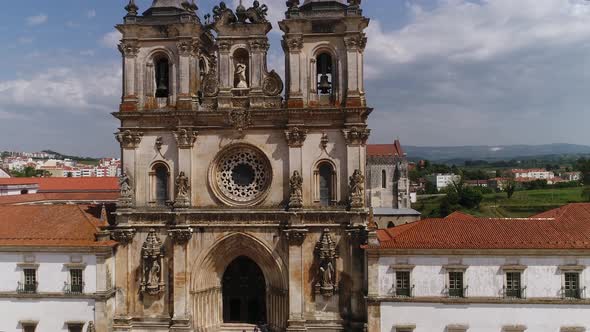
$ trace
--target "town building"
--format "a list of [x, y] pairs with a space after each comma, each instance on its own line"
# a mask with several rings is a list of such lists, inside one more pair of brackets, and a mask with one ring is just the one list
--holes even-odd
[[367, 144], [367, 201], [372, 210], [375, 221], [379, 228], [385, 228], [403, 224], [419, 220], [420, 216], [419, 212], [411, 208], [411, 204], [416, 202], [416, 192], [411, 192], [409, 173], [409, 163], [399, 140], [395, 140], [393, 144]]
[[5, 170], [1, 168], [0, 169], [0, 178], [9, 178], [11, 177], [9, 173]]
[[113, 251], [116, 241], [95, 241], [95, 235], [105, 223], [106, 213], [97, 207], [74, 205], [8, 206], [0, 206], [0, 310], [1, 314], [0, 331], [64, 331], [75, 332], [100, 330], [107, 331], [105, 324], [112, 310], [114, 295], [112, 276], [114, 272]]
[[426, 177], [427, 181], [431, 182], [436, 187], [437, 191], [440, 191], [450, 186], [454, 183], [458, 183], [461, 179], [461, 175], [451, 174], [442, 174], [438, 173], [440, 174], [435, 174], [429, 175]]
[[115, 220], [107, 230], [119, 244], [116, 254], [115, 282], [117, 290], [113, 319], [107, 323], [115, 331], [253, 331], [257, 326], [272, 331], [365, 331], [363, 256], [361, 246], [368, 213], [365, 189], [366, 143], [370, 133], [366, 122], [371, 111], [366, 102], [363, 83], [365, 35], [369, 20], [363, 16], [359, 1], [288, 1], [284, 20], [280, 21], [286, 64], [285, 83], [276, 72], [267, 67], [268, 35], [272, 28], [266, 17], [268, 8], [256, 1], [248, 8], [241, 2], [235, 10], [222, 2], [200, 21], [193, 1], [157, 0], [141, 14], [134, 1], [129, 2], [124, 22], [116, 27], [123, 34], [119, 48], [123, 56], [123, 98], [116, 118], [121, 121], [116, 138], [121, 143], [123, 172], [121, 194]]
[[524, 179], [545, 180], [549, 180], [555, 177], [555, 175], [553, 172], [542, 169], [512, 169], [511, 172], [512, 176], [516, 179]]
[[369, 331], [405, 332], [460, 331], [529, 331], [545, 332], [566, 331], [585, 331], [590, 325], [590, 300], [586, 290], [590, 283], [590, 222], [590, 204], [572, 204], [530, 218], [518, 219], [487, 219], [456, 213], [444, 219], [427, 219], [403, 226], [371, 232], [366, 250], [368, 262], [368, 275]]
[[580, 172], [562, 172], [560, 175], [560, 176], [563, 180], [568, 182], [581, 181], [582, 179], [582, 173]]

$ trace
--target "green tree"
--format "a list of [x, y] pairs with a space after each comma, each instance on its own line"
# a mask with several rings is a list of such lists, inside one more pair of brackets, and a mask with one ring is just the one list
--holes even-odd
[[513, 179], [509, 179], [504, 186], [504, 190], [507, 194], [508, 199], [511, 199], [514, 194], [516, 190], [516, 183]]
[[583, 190], [581, 196], [582, 194], [582, 198], [587, 202], [590, 202], [590, 186], [585, 186]]

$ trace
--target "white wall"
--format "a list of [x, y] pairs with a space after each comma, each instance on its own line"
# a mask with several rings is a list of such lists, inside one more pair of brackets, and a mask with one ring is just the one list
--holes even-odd
[[5, 332], [22, 332], [22, 328], [18, 322], [22, 320], [39, 321], [36, 331], [42, 332], [69, 331], [65, 323], [69, 321], [84, 322], [94, 321], [94, 300], [70, 299], [32, 299], [0, 298], [0, 331]]
[[581, 326], [590, 328], [590, 305], [546, 305], [482, 304], [457, 305], [439, 304], [397, 303], [383, 303], [381, 307], [381, 332], [395, 332], [395, 325], [416, 325], [414, 332], [446, 332], [447, 325], [468, 325], [468, 332], [501, 332], [503, 326], [512, 325], [523, 325], [527, 327], [527, 332], [559, 332], [561, 327]]
[[64, 264], [81, 261], [86, 265], [83, 272], [85, 286], [84, 293], [95, 293], [97, 284], [96, 259], [94, 255], [67, 253], [0, 253], [0, 331], [4, 332], [15, 331], [22, 331], [19, 321], [28, 320], [39, 321], [37, 331], [45, 332], [60, 331], [67, 331], [66, 321], [81, 321], [86, 322], [94, 320], [94, 300], [69, 298], [65, 296], [53, 298], [23, 298], [11, 297], [16, 291], [18, 282], [23, 280], [23, 267], [18, 264], [26, 262], [25, 256], [34, 258], [33, 264], [38, 264], [37, 272], [38, 292], [41, 296], [45, 293], [61, 294], [64, 290], [64, 282], [69, 282], [69, 268]]
[[[468, 286], [467, 297], [501, 297], [504, 284], [505, 273], [502, 269], [502, 265], [514, 264], [515, 260], [521, 265], [527, 266], [522, 275], [522, 285], [527, 287], [526, 292], [526, 298], [551, 297], [560, 298], [563, 276], [558, 266], [571, 264], [572, 259], [565, 257], [526, 257], [514, 258], [483, 256], [469, 256], [461, 258], [461, 264], [468, 266], [464, 276], [464, 285]], [[391, 295], [395, 272], [391, 266], [401, 262], [411, 265], [415, 265], [411, 273], [411, 282], [414, 286], [414, 296], [431, 297], [444, 296], [443, 292], [447, 282], [447, 272], [443, 265], [449, 264], [454, 260], [447, 257], [417, 256], [403, 258], [383, 257], [379, 259], [379, 290], [381, 296]], [[590, 295], [590, 269], [586, 268], [580, 275], [581, 288], [587, 287]], [[578, 265], [590, 266], [590, 258], [584, 258], [577, 261]]]

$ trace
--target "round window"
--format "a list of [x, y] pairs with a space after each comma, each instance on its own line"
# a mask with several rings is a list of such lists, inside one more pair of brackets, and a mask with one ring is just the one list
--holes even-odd
[[215, 193], [220, 200], [229, 205], [240, 206], [251, 206], [259, 203], [265, 198], [272, 180], [272, 173], [269, 161], [263, 153], [257, 149], [253, 147], [245, 145], [240, 145], [231, 147], [220, 153], [211, 167], [210, 180]]

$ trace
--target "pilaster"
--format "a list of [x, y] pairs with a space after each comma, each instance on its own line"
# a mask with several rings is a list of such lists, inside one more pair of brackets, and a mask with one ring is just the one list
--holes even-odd
[[304, 314], [305, 308], [304, 294], [305, 290], [304, 284], [305, 280], [304, 270], [303, 249], [302, 245], [305, 240], [308, 230], [303, 228], [299, 229], [293, 228], [284, 230], [284, 234], [288, 242], [289, 248], [289, 255], [288, 259], [289, 269], [289, 314], [287, 331], [306, 331]]
[[137, 40], [125, 40], [120, 43], [118, 47], [123, 56], [123, 100], [120, 106], [120, 111], [124, 112], [127, 111], [136, 111], [138, 100], [136, 88], [136, 75], [137, 57], [140, 48]]
[[192, 229], [188, 227], [177, 227], [169, 230], [168, 233], [173, 246], [173, 290], [174, 296], [173, 298], [174, 308], [171, 331], [189, 331], [191, 328], [191, 316], [188, 309], [189, 307], [188, 303], [190, 298], [189, 293], [189, 272], [187, 271], [188, 261], [187, 249], [192, 235]]
[[283, 42], [284, 48], [288, 53], [288, 58], [287, 65], [289, 75], [287, 95], [287, 107], [292, 108], [301, 108], [305, 105], [302, 90], [302, 77], [305, 64], [302, 68], [302, 60], [303, 38], [300, 36], [293, 36], [291, 37], [285, 37]]
[[192, 188], [196, 188], [194, 183], [195, 179], [195, 175], [192, 173], [193, 169], [192, 164], [193, 153], [193, 148], [198, 136], [198, 132], [190, 128], [179, 128], [173, 133], [176, 140], [178, 151], [178, 173], [184, 172], [189, 177], [190, 181], [192, 181], [188, 199], [192, 203], [193, 201]]
[[190, 94], [190, 64], [192, 56], [193, 50], [192, 40], [182, 40], [177, 43], [177, 48], [179, 56], [178, 70], [179, 74], [178, 80], [179, 84], [179, 89], [177, 103], [177, 109], [186, 110], [192, 109], [192, 98]]

